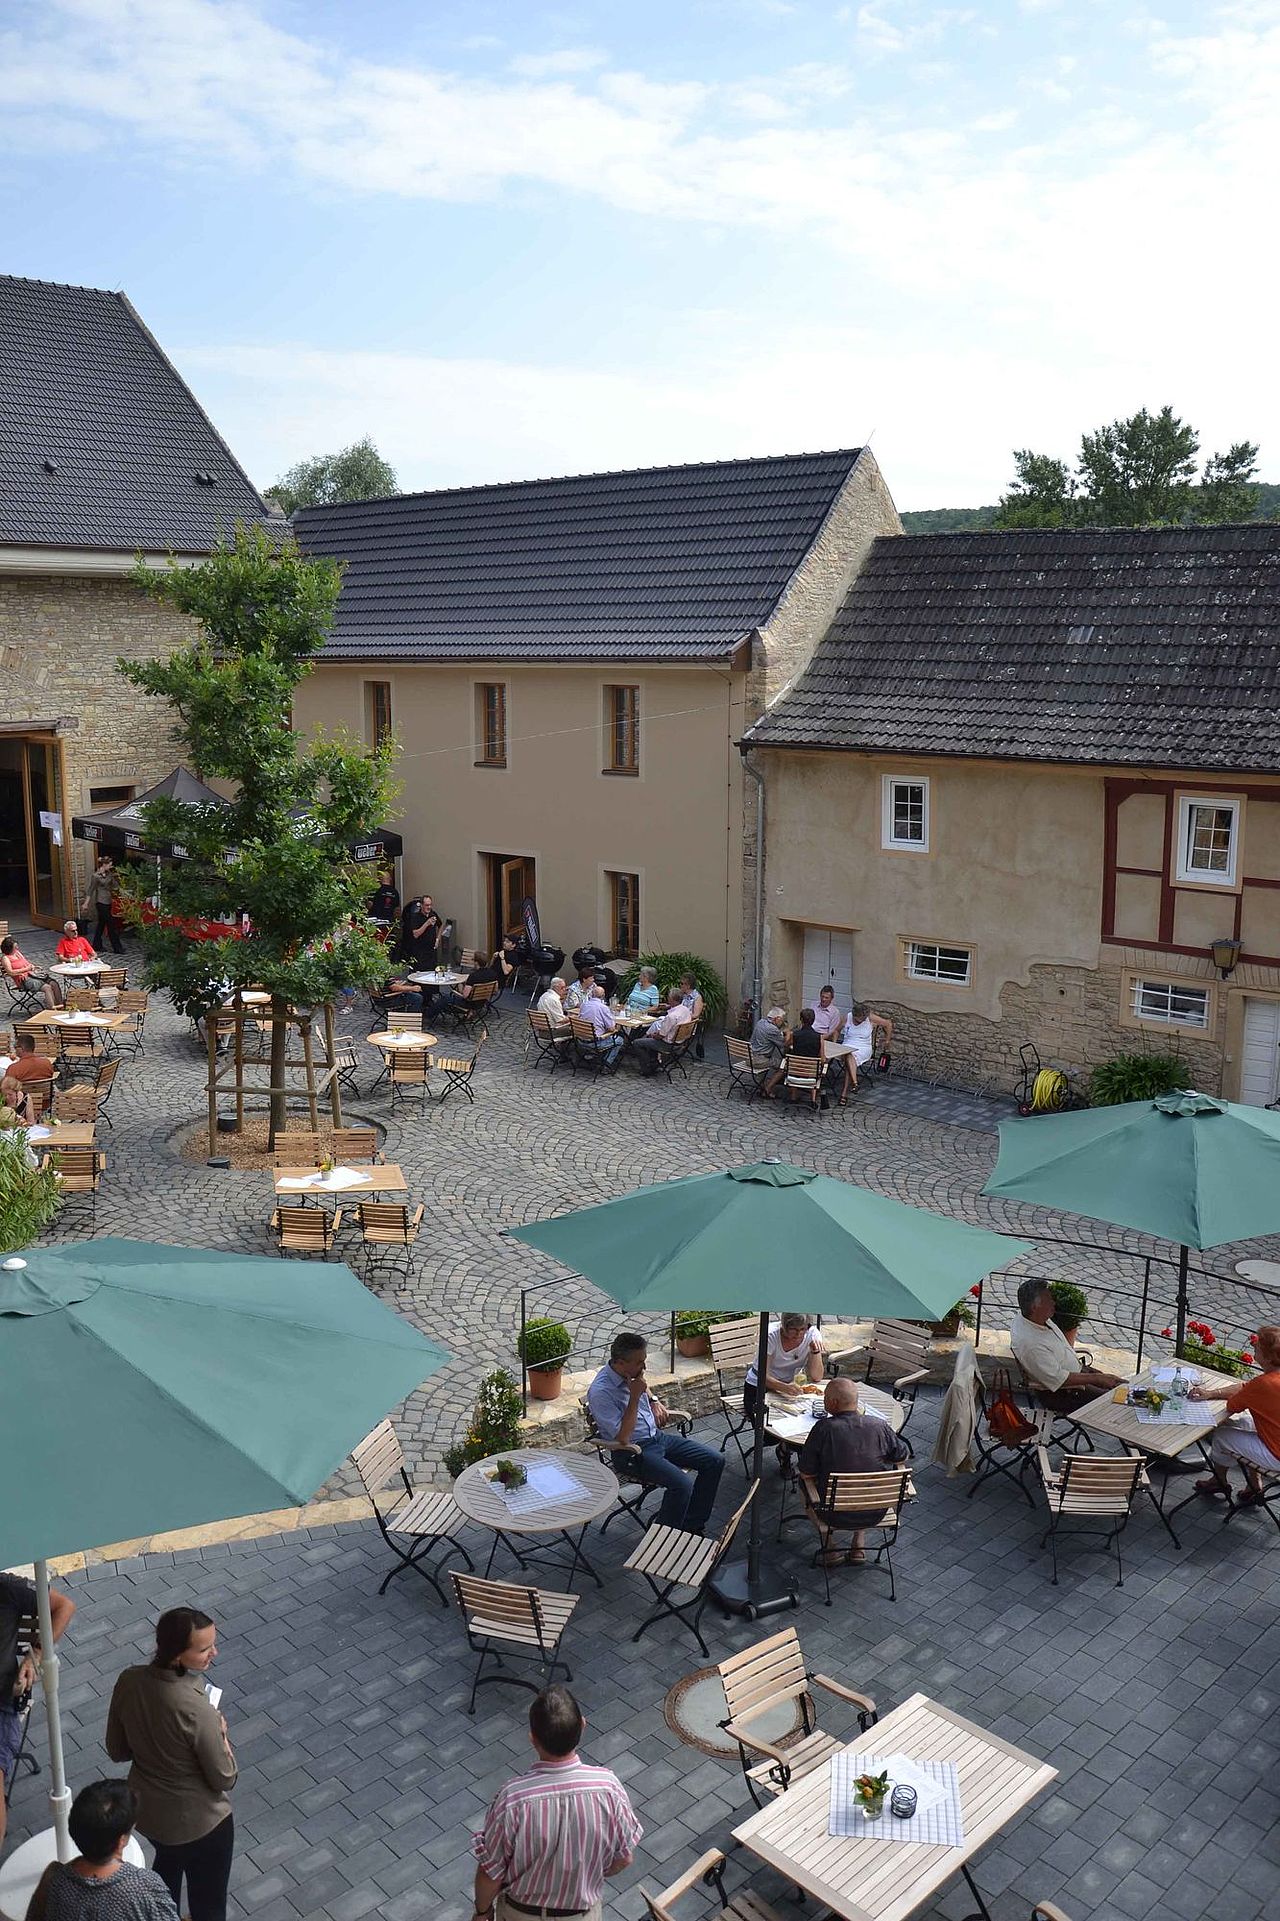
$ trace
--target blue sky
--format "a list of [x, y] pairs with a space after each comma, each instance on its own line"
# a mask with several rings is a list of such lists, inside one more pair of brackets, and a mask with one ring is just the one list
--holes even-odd
[[1171, 403], [1200, 427], [1207, 451], [1244, 436], [1262, 441], [1264, 474], [1280, 479], [1280, 394], [1269, 344], [1280, 276], [1274, 239], [1280, 90], [1280, 0], [1002, 0], [939, 6], [927, 0], [595, 0], [554, 8], [517, 0], [0, 0], [0, 270], [126, 290], [260, 485], [297, 459], [371, 433], [409, 488], [860, 443], [869, 437], [901, 507], [990, 500], [1008, 478], [1012, 446], [1070, 453], [1082, 430], [1138, 406]]

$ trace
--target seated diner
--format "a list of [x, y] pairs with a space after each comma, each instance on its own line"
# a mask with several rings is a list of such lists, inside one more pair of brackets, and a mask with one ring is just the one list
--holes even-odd
[[1232, 1495], [1227, 1469], [1234, 1465], [1242, 1470], [1246, 1486], [1243, 1492], [1232, 1496], [1236, 1506], [1259, 1506], [1265, 1498], [1261, 1472], [1280, 1475], [1280, 1325], [1261, 1325], [1253, 1338], [1257, 1371], [1236, 1382], [1201, 1383], [1190, 1389], [1189, 1400], [1225, 1402], [1230, 1418], [1216, 1429], [1210, 1444], [1211, 1476], [1196, 1482], [1197, 1491], [1211, 1498], [1220, 1494]]
[[1081, 1364], [1076, 1352], [1053, 1319], [1056, 1303], [1050, 1282], [1030, 1277], [1020, 1284], [1017, 1294], [1018, 1310], [1011, 1328], [1011, 1350], [1042, 1404], [1053, 1412], [1070, 1414], [1106, 1390], [1121, 1385], [1121, 1377]]

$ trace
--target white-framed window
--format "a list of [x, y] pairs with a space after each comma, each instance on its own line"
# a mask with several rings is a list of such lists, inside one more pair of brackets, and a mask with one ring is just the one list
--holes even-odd
[[1196, 1029], [1208, 1029], [1211, 1021], [1212, 997], [1210, 988], [1170, 981], [1134, 977], [1130, 984], [1130, 1010], [1135, 1020], [1145, 1023]]
[[1175, 878], [1179, 882], [1235, 888], [1238, 863], [1241, 806], [1239, 801], [1211, 795], [1183, 794], [1178, 797], [1177, 834], [1175, 856]]
[[924, 853], [928, 851], [930, 828], [929, 781], [927, 777], [903, 778], [887, 774], [882, 781], [882, 848]]
[[962, 987], [970, 985], [972, 977], [973, 951], [971, 947], [910, 939], [904, 942], [904, 971], [907, 979]]

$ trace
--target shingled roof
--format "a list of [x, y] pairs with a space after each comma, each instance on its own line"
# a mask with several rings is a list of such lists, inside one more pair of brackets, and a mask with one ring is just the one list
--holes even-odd
[[1131, 531], [968, 533], [880, 538], [805, 672], [745, 736], [750, 745], [1244, 771], [1280, 771], [1280, 525], [1249, 525]]
[[69, 549], [207, 553], [237, 522], [262, 523], [269, 510], [123, 293], [0, 276], [0, 545]]
[[325, 652], [330, 659], [725, 659], [769, 616], [859, 458], [857, 449], [426, 492], [299, 512], [293, 525], [304, 552], [337, 556], [347, 563], [336, 623]]

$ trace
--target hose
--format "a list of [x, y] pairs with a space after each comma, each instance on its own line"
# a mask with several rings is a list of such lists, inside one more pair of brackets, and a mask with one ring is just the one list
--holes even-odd
[[1030, 1106], [1032, 1112], [1052, 1112], [1060, 1109], [1068, 1091], [1066, 1076], [1059, 1069], [1040, 1069], [1033, 1082]]

